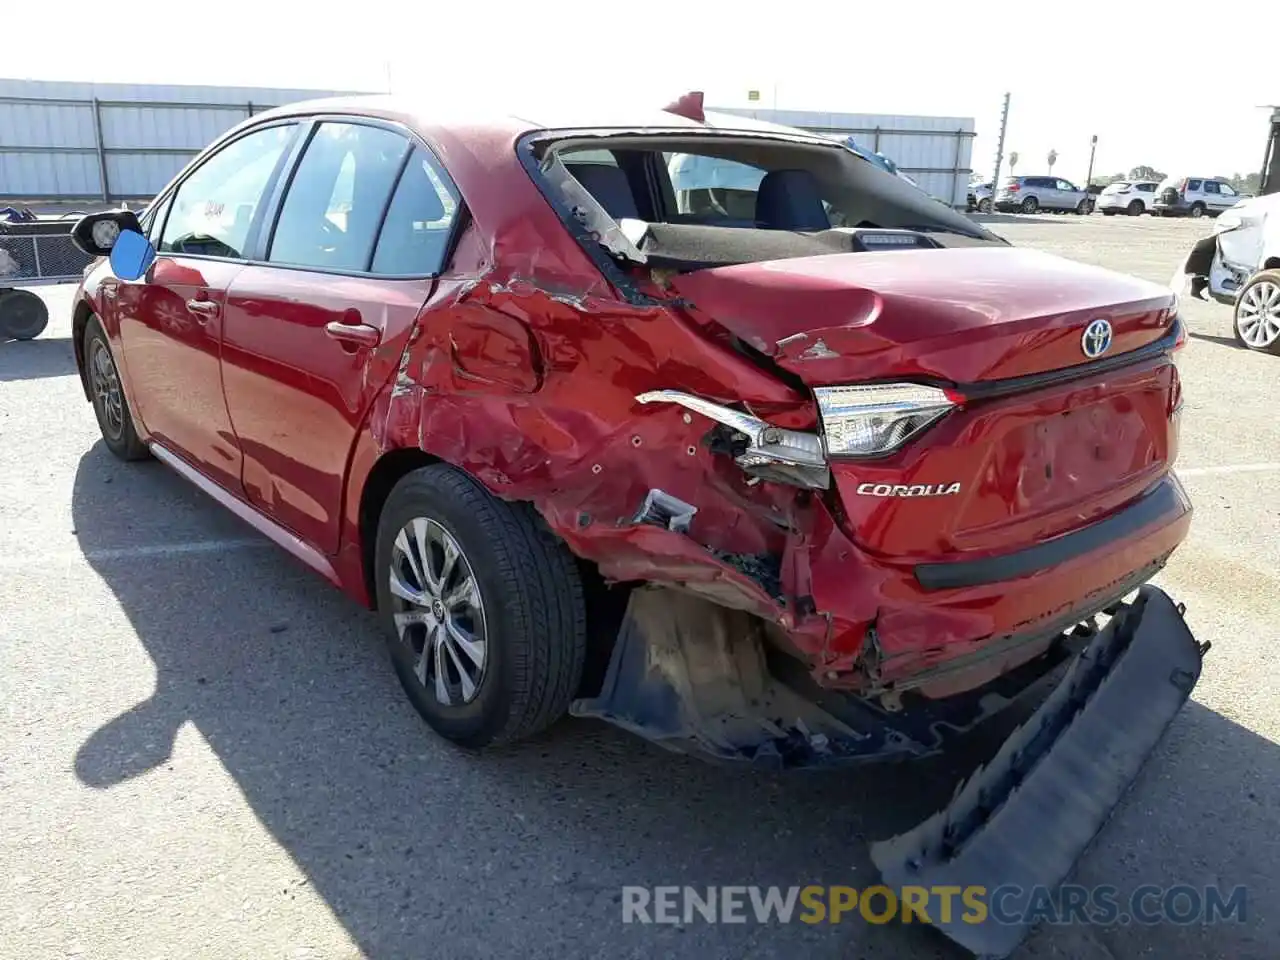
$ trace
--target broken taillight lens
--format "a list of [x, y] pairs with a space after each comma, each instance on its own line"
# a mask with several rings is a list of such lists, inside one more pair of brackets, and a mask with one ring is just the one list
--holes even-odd
[[914, 384], [887, 384], [883, 385], [817, 388], [815, 392], [822, 421], [827, 453], [833, 457], [857, 457], [878, 456], [891, 452], [954, 409], [957, 400], [942, 389]]

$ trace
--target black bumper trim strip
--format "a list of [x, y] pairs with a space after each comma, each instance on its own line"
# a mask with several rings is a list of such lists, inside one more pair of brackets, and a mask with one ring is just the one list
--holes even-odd
[[1090, 526], [1017, 552], [968, 561], [919, 564], [913, 570], [918, 581], [925, 590], [940, 590], [976, 586], [1016, 579], [1059, 564], [1102, 548], [1111, 543], [1129, 536], [1179, 508], [1181, 498], [1171, 477], [1162, 480], [1127, 508]]

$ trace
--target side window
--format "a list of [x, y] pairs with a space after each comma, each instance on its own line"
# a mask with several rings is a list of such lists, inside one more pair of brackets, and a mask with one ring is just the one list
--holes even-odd
[[267, 259], [272, 262], [325, 269], [367, 271], [379, 224], [410, 142], [403, 135], [381, 127], [349, 123], [329, 122], [320, 124], [305, 150], [288, 187], [274, 231]]
[[1202, 190], [1202, 181], [1198, 179], [1192, 179], [1187, 181], [1186, 190], [1193, 192], [1198, 192]]
[[160, 242], [160, 233], [164, 226], [167, 215], [172, 202], [172, 194], [161, 201], [152, 205], [140, 219], [140, 224], [143, 233], [158, 249]]
[[442, 272], [450, 234], [460, 202], [460, 195], [446, 172], [428, 151], [417, 147], [404, 170], [387, 211], [372, 262], [372, 271], [379, 274], [420, 276]]
[[1237, 192], [1233, 187], [1226, 183], [1219, 183], [1218, 185], [1220, 193], [1224, 196], [1238, 196]]
[[1154, 192], [1156, 185], [1157, 184], [1149, 183], [1138, 184], [1137, 188], [1139, 192], [1149, 193]]
[[275, 171], [291, 141], [296, 128], [290, 124], [262, 129], [237, 139], [209, 158], [178, 186], [166, 220], [158, 249], [163, 253], [190, 254], [242, 259], [253, 223]]
[[1204, 181], [1204, 192], [1206, 193], [1215, 195], [1219, 193], [1219, 184], [1215, 181]]

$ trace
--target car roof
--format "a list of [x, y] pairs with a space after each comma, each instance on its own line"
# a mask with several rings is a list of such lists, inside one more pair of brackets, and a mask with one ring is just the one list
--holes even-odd
[[446, 130], [459, 137], [518, 136], [542, 130], [586, 130], [609, 129], [638, 132], [657, 130], [677, 132], [686, 130], [700, 134], [719, 132], [743, 132], [795, 137], [840, 147], [834, 138], [749, 117], [706, 111], [702, 122], [646, 104], [631, 104], [615, 101], [605, 104], [584, 104], [565, 99], [540, 98], [525, 105], [518, 94], [488, 99], [404, 93], [337, 96], [297, 102], [256, 114], [252, 119], [259, 122], [269, 118], [323, 113], [361, 115], [399, 122], [419, 131]]

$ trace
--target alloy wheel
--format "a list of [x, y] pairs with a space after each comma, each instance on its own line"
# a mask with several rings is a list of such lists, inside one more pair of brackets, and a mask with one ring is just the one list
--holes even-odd
[[124, 428], [124, 412], [123, 399], [119, 377], [114, 362], [106, 345], [100, 339], [94, 339], [89, 368], [91, 386], [98, 408], [102, 414], [102, 425], [111, 440], [116, 440], [122, 436]]
[[1251, 285], [1243, 294], [1237, 309], [1237, 324], [1241, 338], [1251, 347], [1258, 349], [1268, 348], [1280, 338], [1280, 286], [1268, 280]]
[[399, 638], [413, 658], [413, 672], [418, 682], [443, 706], [460, 706], [472, 702], [479, 693], [488, 665], [488, 641], [483, 601], [472, 567], [455, 538], [437, 521], [418, 516], [404, 525], [396, 536], [392, 550], [389, 583], [394, 605], [393, 616]]

